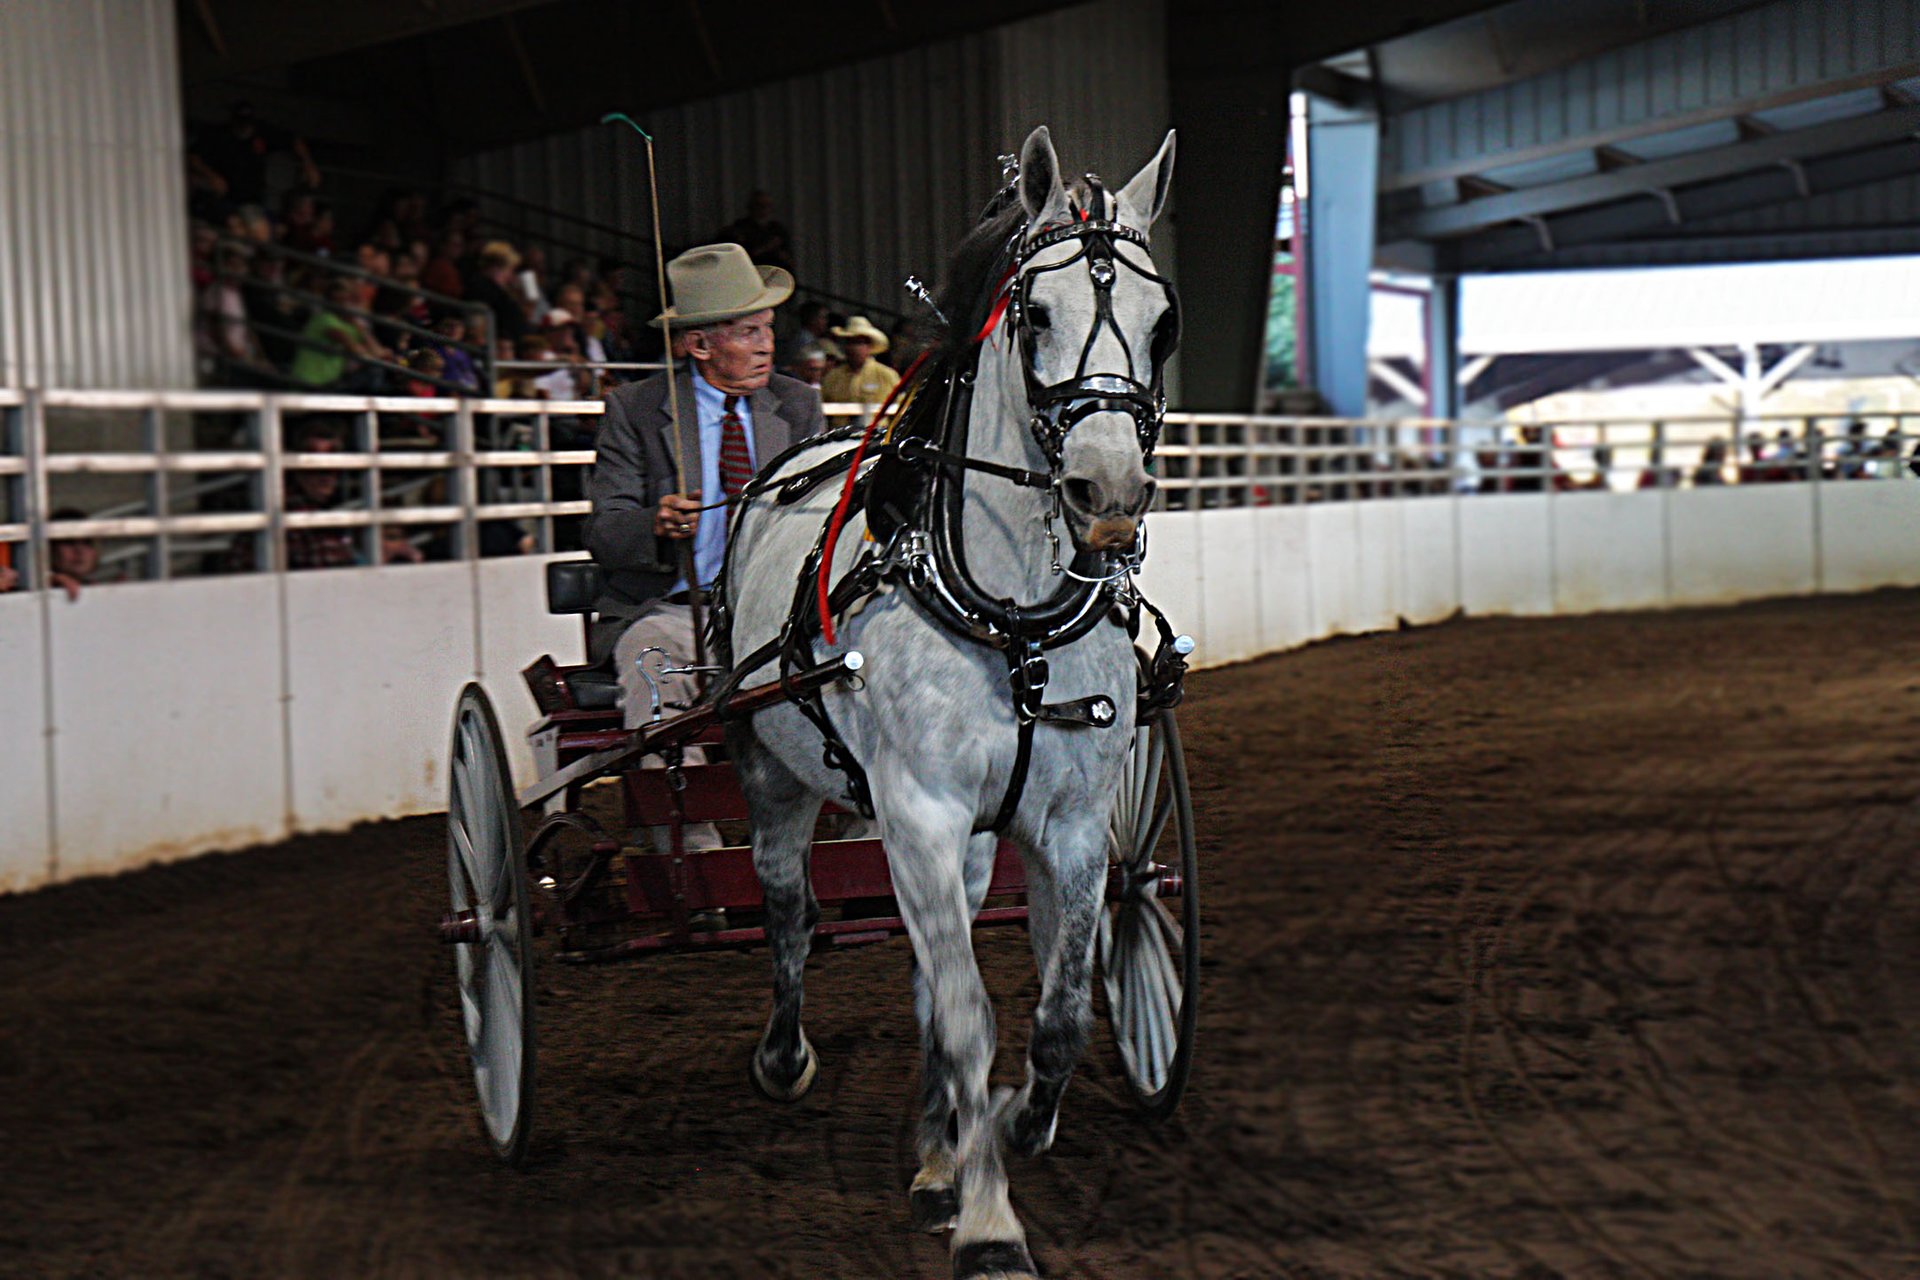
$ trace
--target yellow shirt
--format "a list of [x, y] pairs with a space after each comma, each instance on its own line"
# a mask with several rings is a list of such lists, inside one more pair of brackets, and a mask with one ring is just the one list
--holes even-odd
[[857, 372], [841, 365], [827, 372], [821, 384], [822, 398], [826, 403], [858, 403], [869, 406], [879, 406], [900, 380], [896, 371], [874, 359], [868, 359]]

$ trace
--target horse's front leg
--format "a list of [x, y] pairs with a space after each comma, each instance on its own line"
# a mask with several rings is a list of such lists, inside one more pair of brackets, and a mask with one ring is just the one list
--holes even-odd
[[967, 806], [928, 794], [905, 766], [876, 778], [875, 797], [895, 891], [923, 979], [933, 1043], [929, 1058], [938, 1058], [953, 1100], [957, 1125], [953, 1180], [958, 1194], [958, 1215], [953, 1244], [954, 1280], [1026, 1280], [1035, 1274], [1022, 1229], [1011, 1208], [996, 1119], [987, 1090], [995, 1045], [994, 1015], [972, 949], [973, 912], [969, 909], [965, 865], [973, 813]]
[[753, 829], [753, 863], [763, 892], [766, 934], [773, 964], [773, 999], [768, 1023], [751, 1062], [751, 1079], [771, 1099], [788, 1103], [804, 1096], [813, 1085], [819, 1061], [802, 1028], [804, 969], [820, 912], [810, 885], [809, 868], [813, 829], [822, 802], [766, 750], [743, 735], [736, 740], [735, 755]]
[[1007, 1145], [1021, 1155], [1036, 1155], [1052, 1146], [1063, 1093], [1087, 1046], [1092, 1026], [1091, 993], [1092, 952], [1106, 884], [1107, 862], [1104, 827], [1083, 831], [1078, 823], [1073, 831], [1049, 831], [1049, 848], [1027, 852], [1028, 892], [1032, 941], [1042, 986], [1033, 1017], [1026, 1083], [1004, 1113]]
[[[924, 969], [916, 958], [913, 967], [913, 992], [923, 1054], [917, 1151], [921, 1163], [910, 1188], [910, 1211], [914, 1229], [939, 1233], [954, 1226], [958, 1216], [958, 1199], [955, 1183], [955, 1112], [952, 1068], [941, 1049], [934, 1027], [932, 991]], [[999, 840], [990, 832], [973, 835], [967, 850], [965, 873], [969, 919], [978, 915], [990, 885]]]

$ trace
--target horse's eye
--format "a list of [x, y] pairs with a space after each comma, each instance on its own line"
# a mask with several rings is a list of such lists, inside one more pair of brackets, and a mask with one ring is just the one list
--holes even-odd
[[1050, 313], [1044, 305], [1037, 303], [1029, 303], [1027, 310], [1027, 317], [1030, 328], [1036, 332], [1047, 330], [1050, 326], [1051, 320]]

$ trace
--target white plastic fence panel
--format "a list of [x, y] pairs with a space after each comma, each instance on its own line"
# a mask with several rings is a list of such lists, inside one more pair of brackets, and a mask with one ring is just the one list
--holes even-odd
[[1259, 601], [1262, 589], [1255, 511], [1248, 509], [1206, 511], [1197, 515], [1206, 658], [1210, 664], [1245, 660], [1261, 653]]
[[1403, 545], [1401, 529], [1403, 504], [1395, 501], [1368, 501], [1355, 504], [1358, 536], [1358, 566], [1356, 596], [1358, 629], [1372, 631], [1392, 629], [1400, 617]]
[[454, 698], [477, 669], [472, 566], [455, 564], [313, 571], [287, 576], [291, 752], [295, 820], [301, 830], [335, 829], [360, 821], [444, 809], [445, 767]]
[[1359, 604], [1360, 558], [1359, 522], [1354, 503], [1331, 503], [1307, 507], [1308, 549], [1312, 585], [1313, 621], [1312, 635], [1314, 639], [1365, 629]]
[[[532, 782], [535, 770], [524, 732], [540, 715], [520, 671], [546, 653], [562, 666], [584, 661], [584, 643], [580, 619], [573, 615], [558, 616], [547, 613], [544, 566], [553, 559], [579, 559], [578, 554], [552, 557], [537, 556], [491, 559], [477, 563], [480, 618], [478, 666], [485, 686], [499, 716], [518, 786]], [[451, 715], [451, 699], [442, 715]]]
[[1709, 604], [1811, 592], [1815, 587], [1814, 520], [1814, 486], [1805, 482], [1698, 489], [1684, 492], [1669, 508], [1671, 604]]
[[88, 589], [73, 601], [58, 593], [49, 598], [54, 737], [55, 803], [61, 877], [120, 870], [217, 849], [232, 849], [280, 839], [289, 833], [276, 580], [268, 575], [201, 580], [192, 584], [138, 583]]
[[0, 830], [0, 893], [28, 889], [46, 881], [54, 874], [49, 828], [42, 610], [42, 599], [30, 594], [0, 595], [0, 759]]
[[1258, 555], [1258, 574], [1251, 586], [1258, 599], [1260, 622], [1260, 653], [1269, 653], [1302, 645], [1313, 637], [1312, 573], [1308, 548], [1308, 513], [1302, 506], [1255, 508], [1255, 533]]
[[1411, 624], [1434, 623], [1449, 617], [1460, 608], [1457, 499], [1450, 497], [1423, 497], [1403, 500], [1400, 504], [1402, 550], [1400, 612]]
[[1821, 485], [1818, 497], [1820, 528], [1821, 590], [1848, 591], [1895, 585], [1920, 585], [1920, 483], [1857, 481]]
[[1186, 513], [1153, 513], [1148, 516], [1149, 548], [1139, 581], [1143, 591], [1166, 615], [1174, 630], [1192, 635], [1198, 646], [1192, 661], [1197, 667], [1221, 662], [1209, 649], [1203, 612], [1202, 566], [1199, 545], [1199, 529], [1193, 516]]
[[1551, 549], [1550, 498], [1545, 494], [1484, 495], [1460, 503], [1460, 553], [1462, 557], [1462, 606], [1472, 615], [1551, 614], [1554, 604]]
[[1666, 602], [1666, 492], [1653, 490], [1637, 492], [1580, 492], [1557, 495], [1549, 503], [1553, 518], [1555, 606], [1558, 612], [1574, 614], [1606, 610], [1656, 607]]

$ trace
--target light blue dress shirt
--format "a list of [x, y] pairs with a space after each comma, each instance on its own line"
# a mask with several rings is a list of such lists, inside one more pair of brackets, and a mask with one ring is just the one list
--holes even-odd
[[[720, 503], [725, 496], [721, 485], [720, 460], [722, 441], [722, 419], [726, 394], [707, 382], [696, 366], [692, 379], [697, 423], [700, 436], [702, 506]], [[719, 508], [702, 512], [694, 538], [694, 568], [703, 588], [710, 587], [724, 565], [728, 510]], [[757, 471], [750, 395], [738, 396], [734, 411], [742, 423], [750, 460]], [[671, 588], [676, 593], [687, 589], [684, 577]]]

